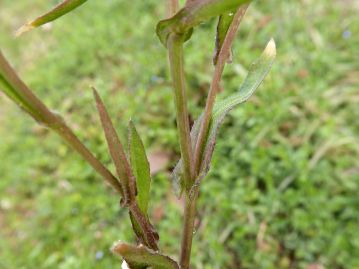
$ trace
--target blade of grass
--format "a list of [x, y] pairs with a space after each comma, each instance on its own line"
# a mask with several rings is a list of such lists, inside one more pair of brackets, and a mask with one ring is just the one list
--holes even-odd
[[21, 108], [41, 124], [51, 129], [57, 133], [74, 149], [117, 191], [123, 195], [123, 191], [121, 185], [116, 178], [82, 143], [73, 132], [66, 124], [63, 119], [48, 109], [45, 104], [38, 99], [18, 76], [0, 50], [0, 89]]
[[88, 0], [65, 0], [59, 4], [52, 9], [48, 12], [41, 16], [40, 16], [33, 20], [20, 27], [15, 34], [16, 36], [20, 36], [20, 35], [33, 29], [40, 26], [55, 20], [60, 17], [70, 12], [86, 2]]

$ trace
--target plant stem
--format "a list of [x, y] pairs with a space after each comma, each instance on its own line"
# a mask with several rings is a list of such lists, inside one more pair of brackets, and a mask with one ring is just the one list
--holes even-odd
[[[202, 151], [207, 134], [211, 118], [213, 108], [218, 90], [220, 86], [220, 82], [224, 67], [229, 55], [232, 44], [241, 21], [249, 5], [245, 5], [238, 10], [230, 27], [218, 57], [218, 61], [214, 73], [209, 94], [207, 99], [204, 116], [202, 121], [198, 138], [196, 142], [194, 157], [194, 174], [198, 176], [201, 163]], [[184, 223], [181, 248], [180, 263], [181, 269], [189, 269], [193, 235], [196, 212], [196, 204], [199, 193], [199, 188], [195, 188], [192, 198], [187, 191], [185, 199]]]
[[179, 8], [179, 4], [178, 0], [168, 0], [167, 3], [168, 7], [167, 9], [167, 13], [168, 17], [170, 17], [174, 15], [177, 11]]
[[115, 176], [95, 157], [84, 145], [67, 125], [63, 121], [63, 125], [58, 128], [52, 130], [56, 132], [76, 151], [101, 175], [102, 175], [107, 182], [123, 197], [123, 190], [121, 185]]
[[183, 47], [183, 35], [171, 34], [168, 40], [168, 48], [170, 67], [175, 95], [175, 103], [177, 120], [178, 136], [179, 134], [181, 154], [183, 161], [183, 170], [185, 181], [186, 190], [189, 191], [192, 185], [194, 180], [193, 175], [193, 168], [192, 152], [189, 121], [188, 115], [186, 91], [184, 70]]
[[[7, 61], [0, 51], [0, 85], [1, 89], [24, 110], [32, 116], [35, 120], [49, 128], [55, 132], [61, 137], [76, 151], [119, 193], [124, 197], [124, 192], [120, 183], [114, 175], [96, 158], [78, 138], [70, 128], [66, 124], [64, 120], [59, 116], [50, 111], [43, 102], [36, 97], [33, 93], [19, 77]], [[139, 224], [145, 235], [148, 246], [154, 250], [158, 250], [157, 242], [158, 236], [148, 219], [143, 214], [139, 208], [136, 201], [133, 197], [129, 206], [128, 204], [129, 209], [132, 213]], [[134, 188], [131, 192], [135, 192]]]
[[167, 47], [168, 47], [172, 78], [175, 91], [175, 98], [177, 118], [177, 122], [180, 140], [181, 152], [183, 163], [184, 182], [186, 189], [186, 195], [183, 232], [182, 236], [180, 265], [182, 269], [188, 269], [189, 267], [192, 243], [193, 235], [194, 221], [196, 213], [196, 197], [191, 200], [189, 193], [194, 181], [194, 177], [191, 142], [188, 116], [186, 92], [184, 73], [183, 44], [183, 35], [171, 34], [168, 41]]
[[191, 253], [193, 236], [194, 230], [194, 225], [196, 213], [196, 204], [198, 195], [194, 195], [192, 199], [189, 196], [189, 194], [186, 194], [185, 200], [184, 223], [183, 229], [181, 246], [180, 263], [180, 268], [183, 269], [189, 269]]
[[130, 212], [132, 213], [137, 222], [141, 228], [141, 229], [144, 234], [146, 242], [145, 242], [147, 246], [153, 250], [158, 251], [158, 247], [157, 242], [159, 238], [158, 234], [156, 232], [146, 216], [144, 215], [138, 206], [138, 204], [135, 200], [129, 207]]
[[202, 153], [205, 142], [207, 135], [210, 123], [213, 109], [217, 94], [220, 88], [220, 83], [224, 68], [229, 55], [234, 40], [241, 21], [249, 5], [245, 5], [240, 7], [236, 13], [232, 23], [229, 29], [220, 52], [218, 58], [217, 64], [216, 64], [209, 93], [207, 99], [206, 103], [205, 110], [198, 137], [196, 144], [194, 155], [194, 165], [195, 173], [198, 174], [200, 169], [201, 163]]

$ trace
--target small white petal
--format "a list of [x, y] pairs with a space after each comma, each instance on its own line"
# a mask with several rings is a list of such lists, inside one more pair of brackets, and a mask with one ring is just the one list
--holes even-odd
[[121, 269], [129, 269], [128, 265], [124, 260], [121, 267]]

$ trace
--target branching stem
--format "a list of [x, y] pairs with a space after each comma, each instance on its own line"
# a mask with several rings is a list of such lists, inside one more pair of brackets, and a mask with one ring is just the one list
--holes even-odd
[[249, 5], [245, 5], [240, 7], [236, 13], [232, 23], [229, 29], [220, 52], [218, 57], [218, 61], [215, 67], [214, 73], [212, 81], [206, 103], [204, 115], [201, 125], [198, 137], [196, 144], [194, 155], [194, 167], [196, 173], [198, 175], [201, 164], [202, 153], [206, 138], [208, 132], [212, 114], [213, 109], [217, 94], [220, 88], [221, 79], [226, 62], [229, 56], [232, 45], [234, 40], [241, 21]]
[[[238, 9], [238, 10], [229, 29], [218, 57], [218, 61], [214, 73], [206, 104], [203, 120], [201, 124], [199, 135], [196, 144], [194, 155], [194, 172], [195, 176], [198, 176], [201, 164], [202, 152], [208, 131], [209, 127], [214, 104], [220, 85], [221, 79], [226, 62], [230, 53], [231, 48], [241, 21], [248, 7], [248, 4]], [[181, 248], [180, 265], [180, 269], [189, 269], [193, 235], [196, 212], [196, 204], [199, 193], [199, 188], [196, 188], [193, 197], [190, 197], [188, 192], [186, 195], [184, 217], [184, 223]]]
[[197, 198], [198, 196], [196, 195], [191, 199], [188, 194], [186, 194], [185, 201], [184, 216], [184, 220], [182, 238], [181, 246], [180, 263], [180, 268], [183, 269], [189, 269], [192, 244], [194, 230], [194, 226], [196, 214], [196, 208]]

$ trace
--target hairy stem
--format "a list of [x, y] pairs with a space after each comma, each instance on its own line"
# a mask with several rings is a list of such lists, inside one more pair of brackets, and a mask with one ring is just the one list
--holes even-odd
[[229, 55], [234, 40], [241, 21], [249, 5], [245, 5], [240, 7], [236, 13], [232, 23], [229, 29], [220, 52], [218, 58], [217, 64], [216, 64], [209, 93], [207, 99], [206, 103], [205, 110], [198, 137], [196, 144], [194, 155], [194, 165], [195, 173], [198, 175], [201, 164], [202, 153], [209, 127], [211, 119], [213, 108], [216, 98], [218, 92], [220, 88], [220, 83], [224, 68]]
[[[231, 49], [232, 44], [241, 21], [249, 5], [245, 5], [238, 10], [230, 27], [218, 57], [218, 61], [214, 73], [209, 94], [207, 99], [204, 116], [202, 121], [198, 138], [196, 142], [194, 157], [194, 173], [197, 177], [201, 165], [202, 151], [208, 131], [210, 123], [213, 108], [218, 91], [220, 86], [220, 82], [223, 71]], [[192, 198], [187, 192], [186, 195], [184, 218], [184, 223], [181, 248], [180, 265], [182, 269], [189, 269], [193, 235], [196, 212], [196, 204], [199, 193], [199, 188], [195, 188], [195, 192]]]
[[188, 194], [186, 194], [185, 201], [184, 222], [183, 227], [181, 247], [180, 260], [180, 268], [183, 269], [189, 269], [191, 253], [193, 236], [194, 229], [194, 225], [196, 213], [196, 204], [198, 195], [195, 195], [195, 196], [191, 198]]
[[186, 190], [190, 189], [193, 183], [193, 174], [192, 163], [193, 165], [192, 154], [189, 120], [188, 115], [186, 91], [184, 70], [183, 47], [183, 35], [171, 34], [168, 41], [168, 49], [170, 66], [173, 83], [174, 90], [175, 94], [175, 103], [177, 120], [178, 136], [179, 134], [181, 154], [183, 161], [183, 170], [185, 181]]

